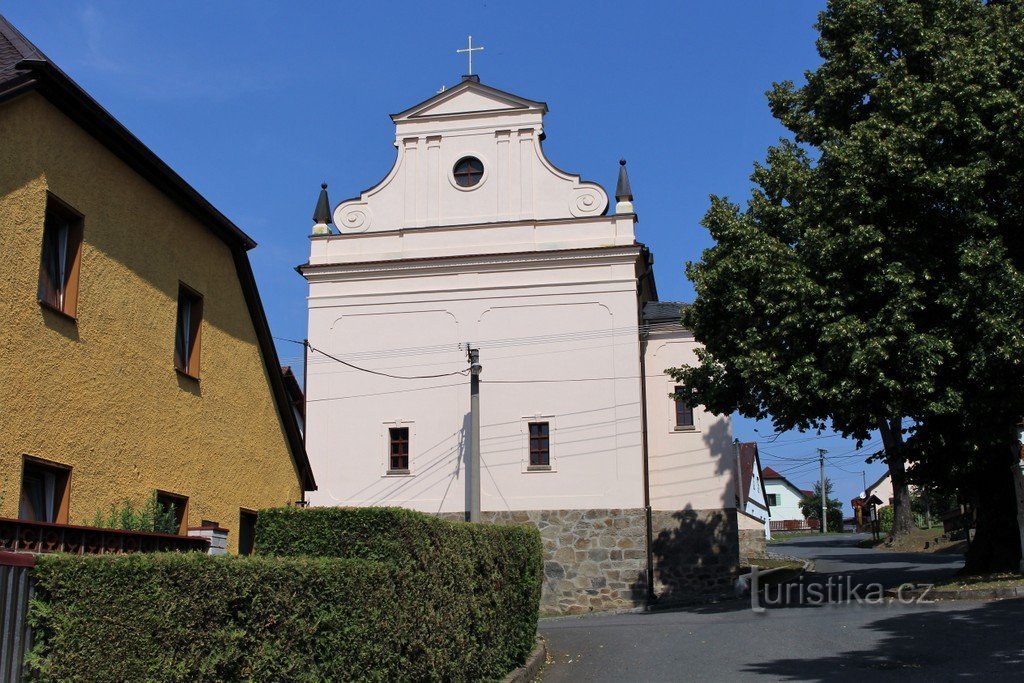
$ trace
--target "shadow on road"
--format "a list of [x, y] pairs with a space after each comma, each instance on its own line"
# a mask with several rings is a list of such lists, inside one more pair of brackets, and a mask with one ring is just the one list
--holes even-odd
[[[975, 665], [980, 655], [991, 665], [1011, 667], [1024, 665], [1024, 650], [1021, 639], [1020, 624], [1024, 614], [1024, 600], [1009, 600], [982, 604], [973, 609], [961, 611], [926, 611], [906, 613], [873, 622], [863, 627], [883, 634], [882, 640], [870, 649], [844, 649], [818, 657], [780, 658], [748, 665], [743, 671], [782, 680], [807, 680], [812, 681], [861, 680], [875, 672], [891, 671], [924, 676], [937, 681], [978, 675]], [[963, 653], [965, 657], [957, 657], [955, 653]]]

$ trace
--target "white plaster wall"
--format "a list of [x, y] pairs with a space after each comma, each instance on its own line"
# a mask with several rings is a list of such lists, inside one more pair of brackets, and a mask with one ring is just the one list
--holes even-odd
[[887, 476], [873, 489], [868, 491], [869, 495], [874, 495], [883, 502], [878, 506], [880, 507], [890, 505], [894, 495], [894, 490], [891, 477]]
[[652, 509], [656, 510], [707, 509], [735, 508], [738, 472], [732, 440], [731, 419], [727, 416], [716, 416], [699, 407], [694, 410], [695, 429], [681, 432], [675, 428], [675, 407], [670, 395], [677, 384], [663, 371], [668, 368], [698, 363], [695, 353], [698, 344], [689, 332], [680, 328], [676, 331], [652, 333], [649, 337], [645, 354], [646, 372], [646, 388], [649, 426], [648, 445]]
[[[444, 259], [404, 271], [407, 261], [378, 263], [370, 273], [362, 263], [338, 264], [310, 274], [309, 339], [313, 346], [358, 365], [398, 375], [432, 375], [463, 369], [468, 365], [461, 342], [473, 342], [481, 353], [481, 408], [482, 510], [501, 510], [641, 507], [642, 501], [639, 366], [635, 266], [638, 246], [599, 253], [582, 252], [571, 258], [535, 253], [488, 264]], [[431, 512], [450, 512], [466, 510], [466, 431], [468, 427], [469, 379], [463, 376], [413, 380], [390, 379], [353, 370], [313, 353], [308, 372], [307, 447], [320, 489], [309, 496], [313, 505], [399, 505]], [[551, 472], [528, 472], [526, 425], [532, 419], [551, 423]], [[386, 475], [388, 425], [410, 426], [410, 475]]]
[[771, 521], [796, 520], [804, 520], [805, 518], [800, 508], [799, 503], [803, 496], [781, 481], [774, 479], [766, 479], [765, 484], [766, 493], [770, 496], [777, 493], [780, 497], [780, 505], [771, 505], [770, 511]]
[[[759, 468], [755, 461], [753, 469], [749, 488], [744, 499], [744, 508], [747, 513], [754, 516], [763, 521], [767, 521], [770, 513], [765, 511], [767, 505], [764, 496]], [[764, 507], [758, 507], [755, 502], [759, 504]]]

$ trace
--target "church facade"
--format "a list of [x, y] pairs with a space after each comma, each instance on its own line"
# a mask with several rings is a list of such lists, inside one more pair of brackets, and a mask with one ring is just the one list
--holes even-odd
[[603, 187], [553, 166], [543, 152], [545, 104], [489, 87], [474, 76], [395, 116], [397, 160], [382, 182], [330, 210], [325, 188], [316, 209], [309, 261], [298, 269], [309, 282], [305, 439], [319, 488], [308, 496], [312, 505], [401, 506], [462, 520], [469, 509], [470, 384], [468, 350], [479, 353], [481, 519], [538, 525], [545, 545], [544, 612], [551, 613], [634, 607], [655, 598], [681, 599], [729, 589], [737, 557], [736, 498], [737, 461], [728, 420], [672, 401], [675, 388], [664, 369], [695, 361], [696, 341], [679, 324], [680, 304], [658, 302], [650, 252], [637, 238], [637, 219], [623, 161], [613, 208]]

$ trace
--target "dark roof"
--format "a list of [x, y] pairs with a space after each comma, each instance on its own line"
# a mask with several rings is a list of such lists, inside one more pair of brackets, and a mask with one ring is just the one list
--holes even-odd
[[501, 98], [519, 102], [522, 108], [537, 108], [546, 113], [548, 109], [546, 102], [530, 100], [500, 89], [481, 83], [478, 78], [463, 80], [458, 84], [442, 91], [421, 102], [391, 116], [395, 120], [419, 109], [428, 107], [436, 102], [449, 98], [459, 92], [470, 89], [481, 91]]
[[257, 243], [214, 207], [21, 34], [0, 14], [0, 103], [28, 92], [37, 92], [144, 178], [200, 221], [231, 249], [236, 270], [270, 381], [275, 403], [283, 423], [292, 457], [305, 490], [316, 490], [316, 485], [298, 426], [290, 407], [276, 351], [247, 253]]
[[25, 59], [46, 60], [46, 57], [0, 14], [0, 85], [14, 78], [26, 75], [27, 71], [16, 68], [17, 63]]
[[[756, 442], [738, 443], [740, 475], [740, 499], [741, 503], [747, 502], [746, 496], [749, 494], [751, 481], [755, 470], [761, 471], [758, 448]], [[767, 505], [767, 494], [764, 488], [764, 477], [763, 470], [760, 480], [763, 498]], [[760, 507], [765, 507], [756, 501], [749, 501]]]
[[645, 323], [673, 321], [674, 322], [680, 322], [682, 309], [690, 305], [682, 302], [656, 301], [645, 302], [643, 309], [642, 316]]
[[282, 366], [281, 370], [285, 383], [286, 390], [296, 411], [304, 418], [305, 416], [305, 403], [303, 390], [300, 386], [296, 376], [290, 366]]
[[804, 495], [813, 495], [813, 492], [808, 492], [799, 488], [785, 477], [770, 467], [764, 467], [762, 470], [763, 481], [772, 480], [779, 480], [783, 482], [792, 489], [799, 492]]

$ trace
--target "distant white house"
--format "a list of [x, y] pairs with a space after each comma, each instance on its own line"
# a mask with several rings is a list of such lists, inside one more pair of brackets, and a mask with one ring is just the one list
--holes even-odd
[[736, 509], [751, 519], [759, 521], [763, 526], [765, 538], [771, 538], [770, 527], [770, 513], [757, 444], [753, 442], [737, 444], [737, 455], [739, 471]]
[[792, 526], [805, 524], [806, 520], [799, 504], [802, 499], [813, 494], [812, 491], [800, 489], [786, 478], [770, 467], [764, 467], [763, 475], [767, 501], [770, 512], [772, 525], [776, 530]]

